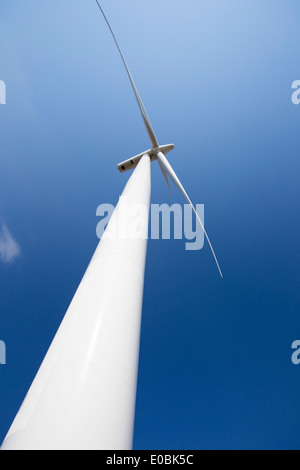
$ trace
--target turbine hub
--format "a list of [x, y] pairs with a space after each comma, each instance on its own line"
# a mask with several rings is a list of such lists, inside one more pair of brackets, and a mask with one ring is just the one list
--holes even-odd
[[149, 155], [151, 161], [153, 161], [157, 159], [157, 153], [161, 151], [164, 155], [168, 153], [174, 149], [174, 144], [167, 144], [169, 145], [164, 145], [153, 148], [143, 152], [139, 154], [132, 158], [118, 164], [117, 169], [122, 173], [132, 169], [137, 168], [136, 167], [141, 159], [145, 154]]

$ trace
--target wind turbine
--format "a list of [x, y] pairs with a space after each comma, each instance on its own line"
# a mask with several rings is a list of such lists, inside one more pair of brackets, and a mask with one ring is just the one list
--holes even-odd
[[105, 14], [98, 0], [95, 0], [106, 22], [115, 42], [125, 67], [140, 109], [142, 117], [148, 133], [152, 146], [152, 148], [134, 157], [119, 164], [118, 169], [122, 172], [127, 171], [136, 167], [143, 156], [148, 155], [152, 161], [157, 160], [167, 183], [170, 193], [171, 191], [168, 176], [170, 178], [192, 208], [203, 230], [213, 255], [221, 277], [223, 278], [222, 272], [212, 245], [202, 222], [195, 208], [187, 194], [175, 172], [164, 155], [174, 149], [174, 144], [164, 145], [159, 145], [158, 141], [145, 108], [126, 61], [115, 35]]
[[143, 233], [147, 233], [151, 186], [150, 175], [150, 162], [157, 160], [170, 190], [169, 177], [193, 209], [207, 239], [221, 276], [221, 270], [214, 251], [203, 224], [180, 181], [165, 156], [175, 146], [159, 144], [128, 66], [111, 27], [98, 0], [95, 0], [112, 34], [131, 82], [151, 143], [151, 148], [117, 165], [120, 172], [135, 169], [122, 194], [127, 201], [127, 215], [123, 217], [121, 199], [115, 210], [58, 331], [1, 448], [3, 450], [123, 450], [132, 449], [139, 351], [141, 318], [147, 241], [147, 237], [140, 237], [136, 239], [113, 236], [117, 225], [120, 233], [126, 232], [132, 216], [130, 211], [138, 204], [146, 208], [141, 218]]

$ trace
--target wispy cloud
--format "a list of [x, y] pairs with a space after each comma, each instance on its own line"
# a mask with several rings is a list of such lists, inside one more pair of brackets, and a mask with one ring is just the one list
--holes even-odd
[[12, 264], [21, 256], [21, 251], [20, 247], [11, 234], [6, 226], [2, 225], [0, 228], [0, 261], [5, 264]]

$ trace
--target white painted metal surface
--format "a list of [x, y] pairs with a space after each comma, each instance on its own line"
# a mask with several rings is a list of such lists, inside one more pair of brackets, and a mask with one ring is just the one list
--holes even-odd
[[[147, 238], [131, 239], [128, 235], [123, 238], [126, 228], [136, 216], [136, 204], [141, 204], [147, 209], [142, 216], [143, 232], [147, 233], [151, 186], [150, 179], [150, 156], [144, 156], [131, 177], [123, 193], [129, 210], [128, 217], [124, 217], [119, 203], [113, 214], [106, 231], [106, 236], [100, 243], [43, 363], [3, 444], [2, 450], [57, 450], [96, 450], [131, 449], [132, 445], [140, 336], [140, 330]], [[107, 236], [113, 231], [117, 220], [121, 231], [116, 239]]]
[[118, 164], [117, 169], [122, 173], [129, 170], [133, 170], [137, 165], [142, 157], [147, 153], [150, 157], [151, 161], [157, 160], [156, 153], [161, 152], [165, 155], [174, 149], [174, 144], [167, 144], [169, 145], [164, 145], [160, 146], [157, 148], [153, 149], [153, 148], [145, 151], [129, 159]]

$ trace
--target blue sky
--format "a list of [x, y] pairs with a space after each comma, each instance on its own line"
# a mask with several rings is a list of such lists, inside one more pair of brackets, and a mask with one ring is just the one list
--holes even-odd
[[[300, 39], [299, 1], [201, 0], [175, 1], [105, 0], [101, 2], [120, 42], [160, 142], [177, 145], [169, 158], [194, 203], [205, 203], [205, 221], [225, 277], [221, 281], [207, 245], [199, 252], [185, 251], [183, 240], [150, 240], [148, 245], [134, 446], [138, 449], [299, 449], [300, 368], [291, 363], [291, 342], [300, 339], [299, 264], [299, 143], [300, 107], [292, 104], [292, 81], [300, 79], [297, 45]], [[0, 105], [0, 227], [11, 251], [0, 254], [0, 337], [7, 345], [7, 366], [0, 366], [0, 441], [5, 436], [60, 323], [96, 247], [96, 209], [100, 203], [116, 203], [129, 175], [117, 173], [116, 164], [149, 147], [148, 138], [125, 72], [109, 32], [93, 0], [20, 1], [2, 0], [0, 8], [0, 77], [7, 85], [7, 105]], [[156, 162], [152, 167], [152, 203], [169, 202], [169, 193]], [[184, 202], [173, 188], [174, 202]]]

